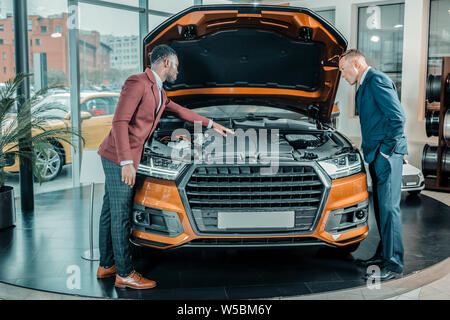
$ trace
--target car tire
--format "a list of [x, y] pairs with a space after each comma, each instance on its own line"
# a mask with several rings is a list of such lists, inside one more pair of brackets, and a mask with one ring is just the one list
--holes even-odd
[[64, 164], [64, 158], [59, 147], [53, 143], [52, 146], [53, 147], [46, 149], [47, 155], [42, 155], [39, 151], [35, 151], [36, 158], [36, 162], [37, 170], [39, 170], [44, 182], [50, 181], [56, 178], [60, 173]]
[[415, 191], [408, 191], [409, 195], [416, 196], [420, 194], [421, 192], [421, 190], [417, 190]]

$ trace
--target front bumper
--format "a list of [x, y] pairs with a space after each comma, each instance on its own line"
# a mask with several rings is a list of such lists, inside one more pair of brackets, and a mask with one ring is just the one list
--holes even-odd
[[[365, 173], [361, 173], [332, 181], [319, 174], [320, 178], [324, 183], [324, 188], [313, 223], [306, 229], [297, 228], [280, 230], [246, 230], [227, 232], [220, 232], [210, 229], [199, 230], [198, 220], [192, 212], [186, 193], [187, 180], [181, 180], [176, 182], [141, 176], [136, 184], [135, 205], [133, 216], [131, 241], [138, 245], [164, 249], [186, 246], [212, 247], [297, 246], [321, 245], [339, 247], [359, 242], [365, 238], [368, 232], [367, 217], [368, 211], [363, 220], [352, 222], [349, 214], [342, 220], [343, 228], [336, 227], [336, 223], [341, 223], [342, 213], [352, 211], [352, 208], [362, 208], [366, 203], [368, 208], [368, 193]], [[189, 177], [193, 172], [189, 172], [182, 177]], [[137, 212], [141, 212], [141, 217], [137, 218]]]

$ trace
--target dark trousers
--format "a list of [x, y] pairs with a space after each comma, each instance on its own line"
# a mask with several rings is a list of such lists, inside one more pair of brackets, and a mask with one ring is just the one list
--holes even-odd
[[402, 241], [402, 229], [400, 208], [403, 155], [395, 153], [386, 160], [379, 152], [374, 161], [368, 165], [372, 181], [374, 210], [378, 229], [381, 239], [376, 254], [384, 260], [383, 267], [394, 272], [403, 272], [404, 264], [403, 260], [404, 256], [404, 251]]
[[130, 222], [134, 192], [134, 188], [131, 188], [121, 180], [122, 176], [122, 168], [116, 164], [101, 157], [105, 178], [105, 191], [99, 224], [99, 238], [100, 266], [108, 268], [115, 264], [117, 269], [117, 274], [122, 277], [129, 275], [133, 269], [129, 239], [130, 233]]

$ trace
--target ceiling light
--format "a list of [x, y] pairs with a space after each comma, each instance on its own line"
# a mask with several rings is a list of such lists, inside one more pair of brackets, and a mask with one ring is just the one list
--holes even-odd
[[395, 28], [401, 28], [404, 26], [402, 24], [398, 24], [393, 27]]
[[373, 35], [375, 36], [373, 36], [369, 39], [373, 42], [379, 42], [380, 39], [379, 36]]

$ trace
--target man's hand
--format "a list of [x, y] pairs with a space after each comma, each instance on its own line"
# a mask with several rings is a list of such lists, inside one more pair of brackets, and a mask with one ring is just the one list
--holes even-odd
[[136, 170], [133, 165], [134, 164], [129, 164], [122, 166], [122, 182], [126, 183], [127, 184], [132, 188], [134, 186], [135, 182], [136, 174]]
[[215, 122], [213, 122], [212, 128], [216, 131], [222, 135], [226, 137], [226, 132], [228, 132], [232, 134], [234, 134], [234, 131], [231, 129], [225, 127]]
[[390, 158], [388, 157], [390, 156], [386, 155], [380, 151], [380, 154], [387, 159]]

